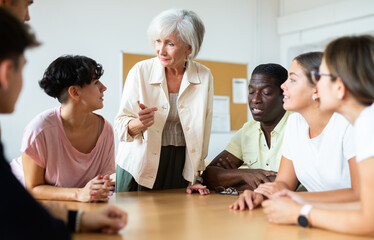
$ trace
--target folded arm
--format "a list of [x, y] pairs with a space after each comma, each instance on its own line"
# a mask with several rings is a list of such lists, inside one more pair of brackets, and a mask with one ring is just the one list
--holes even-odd
[[272, 181], [272, 176], [276, 176], [275, 172], [258, 169], [238, 169], [244, 162], [232, 154], [225, 150], [224, 150], [212, 161], [206, 169], [203, 175], [204, 182], [210, 189], [214, 188], [218, 186], [229, 187], [234, 186], [241, 190], [248, 189], [253, 189], [257, 187], [260, 183], [268, 182]]
[[29, 156], [23, 152], [22, 159], [24, 171], [26, 188], [31, 192], [34, 197], [38, 199], [57, 200], [66, 200], [86, 202], [95, 201], [107, 201], [110, 194], [109, 192], [111, 188], [109, 184], [109, 176], [97, 176], [87, 183], [85, 187], [81, 188], [71, 188], [57, 187], [46, 184], [45, 179], [45, 169], [36, 164], [34, 160]]

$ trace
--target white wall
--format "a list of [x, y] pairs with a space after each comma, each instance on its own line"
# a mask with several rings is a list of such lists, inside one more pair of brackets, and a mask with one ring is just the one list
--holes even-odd
[[286, 66], [289, 66], [293, 58], [299, 54], [304, 52], [316, 50], [323, 51], [327, 43], [331, 40], [340, 36], [358, 34], [372, 34], [374, 31], [374, 1], [370, 0], [318, 0], [312, 1], [304, 0], [300, 1], [294, 0], [280, 0], [281, 15], [278, 19], [278, 32], [280, 35], [280, 51], [281, 63]]
[[[57, 100], [51, 98], [41, 91], [37, 83], [49, 63], [61, 55], [68, 54], [86, 55], [96, 60], [104, 66], [105, 73], [102, 78], [108, 89], [105, 93], [104, 109], [98, 112], [112, 123], [119, 106], [120, 94], [120, 64], [119, 57], [121, 51], [135, 53], [152, 54], [153, 50], [149, 46], [146, 36], [147, 27], [152, 18], [163, 10], [171, 8], [184, 8], [194, 10], [204, 21], [206, 28], [206, 35], [201, 52], [198, 57], [199, 59], [249, 64], [249, 73], [255, 65], [264, 61], [279, 62], [279, 40], [276, 30], [276, 19], [278, 15], [278, 0], [188, 0], [161, 0], [157, 1], [145, 0], [132, 1], [128, 0], [112, 0], [108, 1], [96, 0], [67, 0], [63, 1], [49, 0], [35, 0], [30, 9], [31, 19], [30, 24], [37, 34], [38, 39], [44, 44], [40, 47], [27, 52], [28, 63], [24, 71], [24, 87], [17, 105], [15, 113], [9, 116], [1, 115], [2, 140], [5, 146], [6, 154], [9, 159], [18, 156], [24, 127], [36, 115], [44, 110], [58, 105]], [[208, 161], [224, 148], [232, 133], [212, 135]]]
[[307, 0], [280, 0], [281, 4], [281, 15], [288, 15], [300, 12], [319, 7], [333, 3], [335, 3], [343, 0], [315, 0], [311, 1]]
[[[149, 47], [146, 36], [146, 30], [151, 19], [163, 10], [171, 8], [184, 8], [193, 10], [199, 14], [206, 26], [206, 35], [199, 59], [240, 63], [248, 63], [248, 76], [257, 64], [271, 62], [280, 62], [283, 66], [288, 67], [293, 57], [302, 52], [313, 50], [322, 50], [329, 40], [342, 35], [368, 33], [374, 33], [374, 0], [230, 0], [188, 0], [161, 0], [157, 1], [145, 0], [112, 0], [108, 1], [90, 0], [67, 0], [63, 1], [49, 0], [35, 0], [31, 8], [31, 24], [43, 45], [36, 49], [28, 51], [26, 55], [28, 62], [24, 71], [24, 88], [17, 105], [15, 113], [11, 115], [0, 115], [2, 138], [8, 159], [18, 156], [24, 127], [35, 115], [48, 108], [58, 106], [58, 102], [44, 94], [39, 88], [37, 82], [50, 62], [59, 56], [65, 54], [78, 54], [92, 57], [104, 66], [105, 73], [102, 79], [108, 88], [105, 94], [104, 109], [98, 112], [112, 123], [118, 108], [120, 96], [120, 51], [134, 53], [153, 54], [153, 50]], [[210, 160], [225, 147], [233, 133], [222, 134], [212, 133], [208, 159]]]

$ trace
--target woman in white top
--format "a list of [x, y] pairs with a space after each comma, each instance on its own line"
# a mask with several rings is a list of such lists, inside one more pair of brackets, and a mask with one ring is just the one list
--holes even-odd
[[322, 52], [312, 52], [297, 56], [293, 61], [289, 70], [289, 79], [281, 86], [284, 91], [284, 109], [296, 112], [289, 117], [283, 142], [283, 152], [279, 170], [275, 182], [261, 184], [254, 192], [246, 190], [230, 208], [244, 210], [246, 206], [252, 209], [261, 203], [265, 197], [269, 197], [273, 194], [283, 189], [295, 191], [300, 182], [309, 192], [297, 193], [311, 201], [336, 202], [341, 202], [359, 199], [357, 169], [352, 138], [353, 134], [352, 127], [343, 116], [320, 110], [317, 88], [311, 78], [310, 71], [317, 68], [322, 61]]
[[[289, 224], [296, 224], [298, 219], [304, 219], [307, 225], [344, 233], [374, 236], [374, 177], [373, 173], [374, 167], [374, 94], [374, 37], [367, 35], [362, 36], [342, 37], [329, 43], [324, 53], [324, 58], [318, 72], [313, 72], [314, 79], [318, 82], [317, 86], [321, 104], [320, 109], [327, 111], [333, 111], [343, 114], [354, 126], [355, 144], [360, 186], [360, 203], [330, 204], [322, 204], [314, 206], [306, 204], [306, 200], [288, 191], [283, 191], [275, 194], [273, 199], [263, 203], [265, 213], [267, 213], [269, 220], [276, 223]], [[304, 217], [298, 217], [302, 210]]]
[[208, 194], [210, 190], [195, 181], [201, 179], [199, 173], [205, 169], [204, 159], [207, 155], [212, 119], [213, 77], [209, 69], [199, 63], [192, 61], [197, 55], [201, 46], [205, 31], [203, 23], [193, 11], [171, 9], [161, 13], [152, 21], [148, 31], [148, 36], [157, 53], [157, 57], [137, 63], [130, 71], [125, 82], [119, 113], [116, 117], [114, 126], [120, 141], [116, 161], [117, 165], [116, 174], [116, 192], [180, 188], [187, 188], [187, 192], [198, 191], [202, 194]]

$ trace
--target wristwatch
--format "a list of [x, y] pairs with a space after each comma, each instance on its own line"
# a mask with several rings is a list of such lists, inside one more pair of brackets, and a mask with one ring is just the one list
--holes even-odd
[[312, 205], [308, 204], [306, 204], [301, 208], [299, 217], [298, 218], [298, 224], [303, 227], [307, 227], [311, 224], [310, 223], [308, 219], [308, 216], [312, 208]]

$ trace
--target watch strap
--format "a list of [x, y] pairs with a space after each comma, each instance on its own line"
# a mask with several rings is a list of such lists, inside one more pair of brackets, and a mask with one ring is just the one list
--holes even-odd
[[309, 214], [313, 206], [309, 204], [305, 204], [305, 206], [304, 204], [300, 211], [300, 215], [306, 216], [306, 218]]

